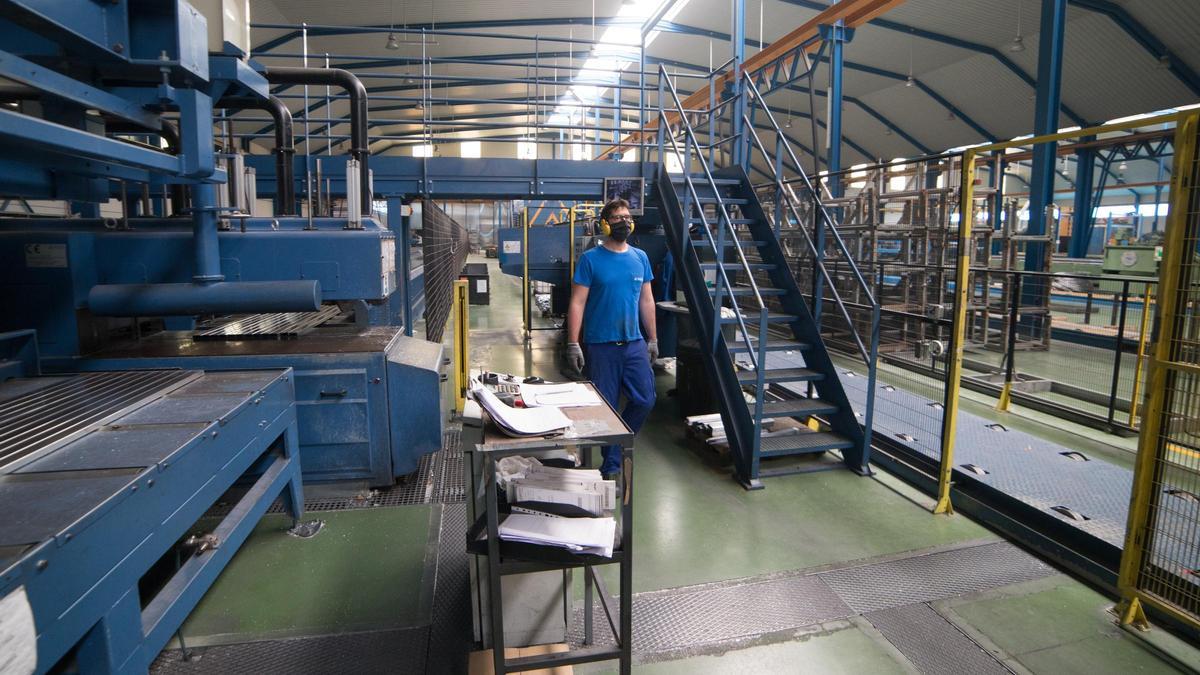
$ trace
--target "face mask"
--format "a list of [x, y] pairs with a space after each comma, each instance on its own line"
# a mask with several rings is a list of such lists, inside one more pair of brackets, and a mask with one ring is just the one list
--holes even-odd
[[618, 242], [625, 242], [630, 233], [630, 227], [628, 223], [623, 222], [610, 227], [610, 238]]

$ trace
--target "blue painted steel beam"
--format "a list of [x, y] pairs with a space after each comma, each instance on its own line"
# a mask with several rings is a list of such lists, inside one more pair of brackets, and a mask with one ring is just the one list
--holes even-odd
[[159, 116], [147, 110], [139, 104], [112, 94], [10, 53], [0, 51], [0, 77], [20, 82], [46, 93], [87, 108], [93, 108], [108, 114], [153, 130], [162, 128]]
[[[1066, 0], [1042, 0], [1038, 60], [1038, 87], [1033, 128], [1034, 135], [1054, 134], [1058, 128], [1061, 91], [1063, 50], [1066, 18]], [[1056, 156], [1056, 143], [1039, 143], [1033, 149], [1029, 210], [1030, 216], [1028, 233], [1033, 235], [1046, 233], [1045, 214], [1047, 208], [1053, 201]], [[1029, 242], [1026, 248], [1024, 268], [1031, 271], [1044, 271], [1044, 242]], [[1030, 302], [1036, 301], [1039, 290], [1032, 284], [1026, 290]]]
[[836, 25], [819, 27], [822, 38], [830, 45], [829, 119], [828, 124], [829, 146], [828, 169], [834, 175], [830, 177], [830, 190], [834, 197], [841, 197], [841, 179], [837, 173], [842, 169], [841, 158], [842, 134], [843, 81], [844, 45], [853, 38], [853, 29], [847, 29], [840, 20]]
[[[990, 56], [1030, 87], [1036, 89], [1036, 81], [999, 50], [991, 46], [966, 40], [945, 34], [880, 18], [875, 18], [866, 24], [902, 33], [908, 35], [956, 47], [966, 50]], [[827, 9], [829, 5], [815, 0], [781, 0], [786, 3], [819, 11]], [[1080, 126], [1090, 126], [1087, 121], [1064, 104], [1063, 113]]]
[[[184, 171], [183, 163], [180, 158], [165, 153], [147, 149], [92, 133], [21, 114], [0, 106], [0, 140], [6, 146], [19, 146], [18, 152], [26, 152], [31, 149], [102, 161], [130, 167], [174, 175], [182, 175]], [[9, 154], [13, 147], [0, 147], [1, 154]]]

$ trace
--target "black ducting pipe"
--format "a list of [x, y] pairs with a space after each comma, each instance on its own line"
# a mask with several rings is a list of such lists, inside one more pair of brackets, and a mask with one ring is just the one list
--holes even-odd
[[275, 84], [322, 85], [338, 86], [346, 91], [349, 96], [350, 105], [351, 141], [350, 155], [359, 162], [363, 213], [369, 213], [371, 208], [371, 197], [370, 176], [368, 164], [369, 152], [368, 125], [368, 99], [366, 89], [360, 80], [349, 71], [341, 69], [300, 68], [294, 67], [269, 67], [262, 72], [268, 82]]
[[[161, 130], [155, 130], [147, 129], [136, 124], [119, 121], [106, 121], [105, 128], [107, 133], [142, 134], [157, 135], [165, 141], [167, 152], [178, 157], [180, 151], [181, 139], [178, 127], [174, 122], [161, 118]], [[173, 209], [172, 215], [178, 215], [187, 210], [189, 198], [186, 184], [172, 184], [169, 188]]]
[[290, 110], [281, 100], [274, 96], [264, 99], [248, 97], [227, 97], [220, 100], [216, 107], [227, 109], [256, 109], [268, 111], [274, 119], [275, 133], [275, 147], [272, 152], [275, 154], [278, 215], [285, 216], [295, 215], [294, 170], [293, 158], [295, 153], [293, 119]]

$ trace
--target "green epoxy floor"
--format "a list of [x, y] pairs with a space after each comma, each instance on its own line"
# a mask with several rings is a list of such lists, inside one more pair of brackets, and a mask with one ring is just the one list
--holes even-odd
[[[867, 558], [924, 551], [998, 537], [962, 516], [933, 516], [929, 499], [884, 473], [867, 479], [842, 470], [769, 479], [765, 490], [747, 493], [730, 479], [727, 471], [704, 461], [685, 438], [676, 400], [667, 394], [674, 378], [658, 375], [659, 404], [638, 438], [636, 449], [634, 586], [640, 592], [823, 566], [840, 566]], [[437, 507], [407, 506], [319, 514], [328, 526], [315, 540], [303, 541], [283, 535], [284, 518], [267, 519], [244, 546], [183, 629], [190, 645], [417, 625], [428, 621], [432, 580], [428, 565], [430, 520]], [[1017, 672], [1051, 673], [1174, 672], [1171, 666], [1114, 625], [1106, 610], [1112, 602], [1063, 575], [931, 605], [981, 645], [988, 645]], [[637, 665], [637, 673], [917, 673], [905, 656], [862, 618], [826, 624], [768, 644], [753, 644], [723, 653]], [[519, 282], [499, 274], [495, 260], [487, 260], [492, 273], [491, 305], [470, 307], [472, 367], [559, 378], [556, 332], [538, 331], [527, 345], [521, 340]], [[616, 672], [610, 664], [576, 668], [579, 673]], [[1047, 429], [1037, 419], [1023, 416], [1020, 423], [1031, 431]], [[1174, 644], [1175, 654], [1194, 660], [1196, 651]]]
[[325, 520], [325, 528], [311, 539], [299, 539], [285, 533], [291, 525], [290, 517], [275, 515], [264, 518], [183, 626], [184, 640], [189, 647], [276, 638], [414, 626], [430, 622], [432, 549], [427, 551], [433, 506], [399, 507], [313, 513], [308, 518]]

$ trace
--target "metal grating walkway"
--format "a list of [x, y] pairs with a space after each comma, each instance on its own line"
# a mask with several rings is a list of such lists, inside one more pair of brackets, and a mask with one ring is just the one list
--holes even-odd
[[924, 675], [959, 675], [966, 672], [975, 675], [1003, 675], [1013, 672], [928, 605], [921, 603], [869, 613], [864, 617]]
[[[789, 638], [799, 631], [826, 623], [897, 608], [969, 594], [1049, 576], [1056, 571], [1012, 545], [1004, 542], [980, 544], [924, 554], [918, 554], [814, 573], [800, 572], [637, 594], [633, 597], [634, 651], [640, 661], [657, 661], [704, 654], [715, 654], [756, 643]], [[601, 611], [596, 607], [594, 618], [596, 642], [612, 644], [613, 638]], [[576, 610], [568, 640], [575, 646], [583, 643], [583, 611]]]
[[[1100, 460], [1087, 458], [1074, 450], [964, 411], [959, 411], [955, 452], [955, 469], [961, 471], [967, 463], [982, 468], [987, 474], [971, 473], [972, 478], [1119, 549], [1123, 548], [1133, 476], [1132, 471]], [[940, 457], [940, 441], [920, 428], [912, 411], [921, 411], [935, 402], [900, 388], [880, 385], [875, 400], [874, 434], [890, 437], [935, 460]], [[840, 374], [847, 395], [860, 417], [866, 400], [867, 378], [841, 369]], [[775, 353], [768, 355], [769, 368], [793, 368], [804, 363], [799, 353]], [[1169, 485], [1165, 500], [1178, 500], [1177, 510], [1189, 507], [1187, 494], [1171, 494]], [[782, 388], [796, 396], [806, 397], [805, 385], [782, 384]], [[1188, 569], [1200, 569], [1199, 558], [1187, 562]], [[1192, 583], [1200, 583], [1200, 578], [1192, 578]]]

